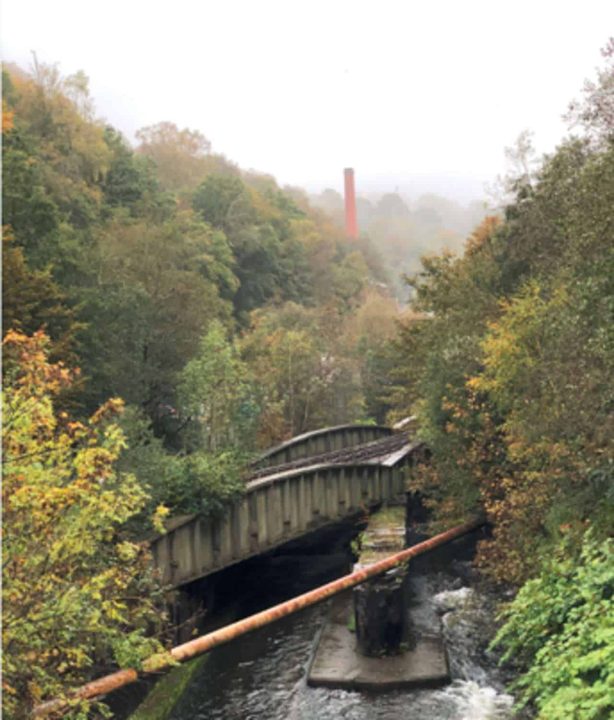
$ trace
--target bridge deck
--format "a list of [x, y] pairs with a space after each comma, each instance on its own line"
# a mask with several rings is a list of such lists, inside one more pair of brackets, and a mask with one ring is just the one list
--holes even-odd
[[405, 466], [413, 461], [414, 454], [422, 452], [423, 443], [410, 441], [403, 432], [357, 446], [333, 451], [254, 471], [247, 480], [245, 495], [229, 507], [225, 516], [220, 518], [207, 518], [197, 515], [170, 519], [167, 533], [152, 540], [151, 546], [155, 562], [165, 582], [175, 587], [191, 582], [255, 555], [261, 554], [323, 526], [354, 515], [380, 503], [404, 498], [405, 489]]

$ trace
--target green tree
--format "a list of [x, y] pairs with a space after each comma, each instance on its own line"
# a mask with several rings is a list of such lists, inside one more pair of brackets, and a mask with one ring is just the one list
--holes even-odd
[[589, 531], [583, 538], [581, 556], [577, 558], [576, 541], [560, 543], [552, 557], [546, 561], [538, 576], [524, 585], [512, 603], [501, 613], [505, 622], [492, 643], [505, 647], [504, 662], [512, 658], [528, 668], [513, 685], [520, 693], [520, 706], [532, 701], [537, 708], [539, 720], [608, 720], [614, 712], [614, 602], [611, 589], [614, 583], [613, 544], [611, 538], [598, 543]]
[[49, 269], [32, 271], [27, 267], [22, 248], [16, 247], [8, 227], [3, 236], [3, 251], [2, 274], [3, 283], [2, 324], [5, 333], [10, 330], [18, 330], [26, 334], [32, 334], [43, 327], [51, 341], [50, 358], [55, 361], [60, 360], [69, 365], [76, 363], [76, 334], [80, 329], [75, 310], [69, 306], [67, 296], [53, 280]]
[[229, 264], [233, 261], [223, 238], [186, 211], [161, 224], [140, 220], [127, 221], [117, 216], [97, 234], [97, 247], [92, 259], [92, 266], [96, 271], [91, 285], [79, 290], [78, 297], [82, 304], [81, 316], [89, 325], [82, 339], [83, 371], [90, 379], [87, 404], [94, 405], [107, 395], [119, 395], [129, 403], [146, 408], [152, 418], [158, 417], [160, 404], [174, 403], [175, 376], [197, 350], [200, 337], [211, 320], [219, 318], [229, 321], [230, 305], [220, 297], [218, 287], [231, 296], [237, 281]]
[[36, 141], [38, 159], [46, 188], [65, 219], [77, 228], [84, 228], [96, 219], [102, 197], [99, 184], [108, 169], [110, 153], [104, 138], [104, 127], [94, 119], [88, 91], [87, 80], [83, 73], [63, 78], [57, 67], [36, 63], [33, 78], [16, 82], [15, 116], [17, 125]]
[[[239, 285], [234, 301], [235, 311], [241, 320], [245, 321], [247, 313], [276, 297], [285, 298], [294, 292], [292, 276], [295, 271], [301, 267], [302, 257], [300, 246], [292, 241], [288, 232], [288, 223], [283, 217], [284, 210], [279, 207], [279, 195], [268, 197], [249, 187], [238, 177], [222, 175], [210, 175], [196, 190], [193, 197], [193, 207], [205, 220], [225, 233], [236, 261], [236, 273]], [[289, 204], [285, 209], [294, 207]]]
[[3, 221], [6, 225], [11, 227], [17, 238], [17, 242], [27, 251], [29, 259], [39, 268], [49, 263], [57, 246], [57, 237], [60, 220], [59, 209], [46, 187], [44, 173], [35, 142], [17, 122], [10, 131], [3, 132], [3, 160], [2, 167], [3, 185], [2, 189]]
[[147, 216], [165, 220], [175, 210], [175, 201], [171, 194], [162, 192], [155, 174], [155, 164], [148, 157], [134, 153], [120, 133], [108, 125], [104, 132], [105, 141], [111, 153], [109, 168], [102, 182], [104, 201], [108, 208], [128, 208], [133, 216]]
[[241, 340], [242, 355], [255, 379], [263, 409], [259, 425], [259, 445], [266, 446], [300, 433], [330, 424], [337, 424], [359, 419], [363, 412], [359, 372], [343, 339], [343, 319], [336, 310], [329, 308], [308, 308], [289, 302], [279, 307], [253, 312], [251, 327]]
[[253, 386], [247, 368], [241, 359], [235, 346], [228, 340], [226, 331], [220, 322], [214, 321], [210, 325], [206, 334], [202, 337], [197, 354], [188, 362], [179, 375], [178, 395], [182, 412], [189, 417], [193, 431], [191, 436], [195, 447], [213, 453], [234, 448], [246, 451], [252, 446], [254, 426], [258, 413]]
[[210, 223], [214, 226], [228, 232], [240, 226], [250, 224], [256, 220], [256, 215], [251, 205], [248, 191], [242, 180], [238, 176], [216, 175], [211, 175], [194, 191], [192, 202], [193, 208], [202, 215], [203, 219]]

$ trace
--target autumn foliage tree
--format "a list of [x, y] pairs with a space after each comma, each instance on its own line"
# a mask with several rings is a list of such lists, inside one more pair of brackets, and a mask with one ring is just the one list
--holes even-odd
[[612, 217], [614, 202], [614, 153], [612, 117], [614, 78], [610, 43], [607, 68], [586, 89], [588, 97], [578, 113], [587, 130], [586, 136], [568, 138], [531, 174], [524, 169], [509, 186], [517, 192], [500, 221], [486, 220], [470, 239], [462, 256], [447, 254], [423, 259], [423, 269], [411, 281], [415, 291], [414, 308], [424, 314], [420, 320], [405, 323], [396, 341], [395, 384], [386, 391], [395, 416], [416, 412], [433, 455], [431, 466], [417, 471], [411, 485], [424, 493], [439, 522], [451, 523], [482, 506], [492, 526], [492, 538], [479, 544], [477, 563], [490, 578], [523, 587], [507, 612], [499, 640], [527, 670], [516, 685], [537, 708], [539, 719], [604, 720], [611, 717], [614, 670], [611, 621], [611, 532], [614, 525], [614, 251]]
[[[25, 718], [34, 705], [49, 698], [62, 697], [69, 688], [84, 682], [111, 663], [132, 666], [161, 645], [152, 637], [163, 622], [162, 598], [151, 571], [149, 558], [143, 546], [131, 540], [122, 529], [126, 522], [142, 508], [147, 498], [134, 477], [116, 472], [115, 463], [124, 445], [123, 435], [112, 419], [121, 411], [121, 401], [111, 399], [88, 420], [81, 423], [54, 411], [54, 397], [74, 380], [74, 374], [59, 363], [48, 362], [49, 341], [41, 332], [31, 336], [9, 331], [5, 339], [5, 384], [3, 396], [3, 694], [5, 718]], [[88, 704], [81, 704], [74, 712], [85, 712]]]

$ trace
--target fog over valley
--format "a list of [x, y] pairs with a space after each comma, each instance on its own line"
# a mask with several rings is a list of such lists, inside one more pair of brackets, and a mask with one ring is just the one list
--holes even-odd
[[426, 3], [299, 0], [288, 2], [232, 0], [222, 3], [176, 0], [172, 13], [165, 3], [111, 0], [95, 15], [89, 4], [66, 0], [4, 0], [2, 7], [3, 58], [29, 69], [33, 50], [41, 63], [57, 63], [65, 76], [82, 69], [88, 76], [97, 112], [135, 143], [137, 129], [166, 120], [204, 133], [214, 148], [241, 166], [272, 174], [281, 185], [296, 185], [315, 193], [329, 187], [341, 190], [341, 168], [356, 167], [358, 192], [402, 192], [414, 198], [429, 191], [463, 202], [483, 198], [483, 186], [505, 171], [504, 149], [526, 128], [534, 130], [537, 152], [550, 152], [567, 129], [560, 117], [600, 60], [599, 53], [614, 19], [611, 3], [603, 0], [587, 0], [579, 13], [577, 3], [533, 2], [526, 0], [498, 7], [487, 1]]

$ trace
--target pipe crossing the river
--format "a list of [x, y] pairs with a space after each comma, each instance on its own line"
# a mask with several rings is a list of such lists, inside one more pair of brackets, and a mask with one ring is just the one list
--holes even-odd
[[[351, 573], [301, 595], [173, 648], [166, 653], [152, 656], [144, 661], [142, 674], [156, 672], [170, 667], [177, 662], [185, 662], [252, 631], [313, 605], [386, 572], [418, 556], [456, 539], [485, 524], [484, 519], [476, 519], [444, 532], [362, 569]], [[70, 696], [73, 700], [90, 699], [106, 694], [138, 680], [139, 672], [134, 669], [124, 669], [89, 683], [73, 691]], [[33, 717], [45, 717], [52, 713], [61, 713], [68, 709], [66, 700], [56, 699], [44, 703], [34, 708]]]

